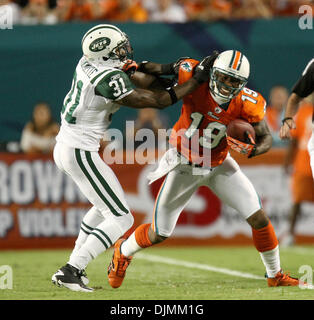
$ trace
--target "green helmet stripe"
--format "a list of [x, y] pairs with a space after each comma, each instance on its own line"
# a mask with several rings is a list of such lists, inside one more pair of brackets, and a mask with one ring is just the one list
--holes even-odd
[[85, 34], [82, 40], [82, 44], [83, 42], [90, 33], [99, 29], [105, 28], [112, 29], [122, 34], [121, 30], [114, 26], [108, 25], [101, 25], [97, 26], [93, 28]]

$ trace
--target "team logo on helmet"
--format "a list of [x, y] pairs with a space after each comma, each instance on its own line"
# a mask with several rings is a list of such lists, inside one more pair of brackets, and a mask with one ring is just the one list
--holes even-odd
[[89, 49], [93, 52], [97, 52], [101, 51], [107, 47], [111, 42], [111, 40], [107, 37], [102, 37], [97, 39], [96, 39], [90, 44]]
[[185, 62], [181, 64], [181, 67], [184, 71], [189, 72], [192, 70], [192, 67], [190, 63], [189, 62]]

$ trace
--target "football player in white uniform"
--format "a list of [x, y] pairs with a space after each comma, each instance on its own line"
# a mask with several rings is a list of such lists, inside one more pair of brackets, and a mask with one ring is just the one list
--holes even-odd
[[203, 82], [207, 81], [211, 61], [210, 57], [206, 57], [200, 64], [191, 80], [181, 85], [152, 91], [148, 89], [157, 77], [137, 72], [133, 79], [137, 89], [123, 70], [125, 66], [132, 57], [132, 48], [126, 34], [113, 25], [101, 24], [92, 28], [83, 36], [82, 43], [83, 56], [79, 61], [75, 70], [71, 88], [64, 100], [61, 114], [62, 122], [60, 130], [56, 138], [57, 142], [54, 151], [54, 159], [58, 168], [70, 176], [93, 206], [85, 215], [81, 224], [81, 228], [72, 253], [67, 264], [59, 269], [52, 277], [52, 282], [59, 286], [63, 286], [71, 290], [89, 292], [94, 289], [87, 287], [88, 281], [86, 276], [85, 269], [89, 262], [114, 244], [132, 225], [134, 220], [124, 196], [123, 190], [112, 170], [103, 162], [98, 153], [100, 141], [109, 125], [113, 114], [123, 105], [134, 108], [155, 108], [162, 109], [174, 103], [197, 88]]

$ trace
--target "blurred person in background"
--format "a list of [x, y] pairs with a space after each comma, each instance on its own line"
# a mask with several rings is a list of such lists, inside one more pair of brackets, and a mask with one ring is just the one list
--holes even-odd
[[307, 5], [314, 9], [314, 4], [313, 0], [266, 0], [270, 7], [273, 12], [274, 16], [298, 16], [299, 14], [299, 8], [303, 5]]
[[157, 5], [156, 9], [153, 10], [150, 15], [149, 20], [153, 22], [175, 23], [182, 23], [187, 22], [188, 19], [184, 9], [182, 5], [180, 5], [178, 1], [174, 0], [157, 0]]
[[272, 18], [272, 12], [269, 4], [266, 3], [266, 0], [191, 0], [193, 1], [185, 0], [180, 0], [183, 4], [189, 20], [197, 20], [210, 22], [213, 21], [224, 20], [243, 19], [266, 18]]
[[292, 198], [292, 205], [289, 218], [289, 229], [280, 240], [280, 244], [284, 246], [292, 246], [295, 242], [295, 228], [297, 220], [300, 216], [302, 203], [307, 202], [314, 202], [314, 184], [310, 164], [310, 156], [307, 147], [312, 131], [313, 94], [301, 103], [300, 108], [295, 117], [296, 129], [291, 131], [292, 138], [289, 145], [284, 165], [285, 171], [288, 175], [292, 170], [291, 188]]
[[90, 21], [94, 19], [94, 17], [95, 3], [89, 0], [58, 0], [57, 3], [56, 11], [56, 15], [58, 16], [59, 21], [63, 22], [72, 21]]
[[279, 136], [279, 132], [281, 124], [281, 120], [283, 117], [284, 110], [286, 106], [289, 95], [288, 91], [286, 87], [279, 85], [275, 85], [277, 86], [272, 87], [270, 92], [269, 99], [269, 104], [266, 110], [266, 120], [271, 132], [273, 139], [273, 146], [284, 145]]
[[204, 11], [206, 10], [208, 4], [206, 0], [180, 0], [180, 3], [183, 7], [186, 13], [187, 17], [189, 21], [198, 20], [199, 15]]
[[[154, 143], [148, 147], [152, 148], [158, 148], [158, 130], [166, 128], [167, 124], [165, 123], [167, 122], [165, 118], [162, 118], [158, 110], [152, 108], [140, 109], [138, 111], [137, 117], [135, 121], [135, 126], [134, 131], [126, 131], [126, 138], [129, 139], [134, 140], [134, 147], [136, 148], [144, 142], [135, 140], [136, 134], [140, 129], [149, 129], [153, 131], [155, 138]], [[161, 140], [164, 141], [165, 139]], [[163, 147], [165, 146], [160, 146]]]
[[[20, 23], [21, 15], [21, 8], [16, 0], [0, 0], [0, 14], [5, 8], [9, 8], [10, 11], [11, 9], [12, 15], [12, 21], [13, 25], [18, 24]], [[4, 7], [5, 6], [7, 7]]]
[[59, 21], [53, 10], [50, 9], [48, 0], [29, 0], [27, 5], [23, 8], [22, 12], [21, 23], [24, 24], [30, 25], [35, 24], [55, 24]]
[[[314, 91], [314, 57], [308, 63], [303, 71], [301, 76], [295, 84], [289, 97], [282, 122], [282, 125], [280, 129], [280, 138], [284, 140], [287, 139], [291, 139], [291, 129], [296, 129], [296, 124], [294, 120], [294, 117], [297, 112], [300, 102], [305, 98], [311, 95]], [[312, 175], [314, 179], [314, 109], [312, 109], [312, 134], [307, 147], [310, 155], [310, 163], [312, 171]]]
[[148, 21], [148, 14], [147, 10], [143, 6], [141, 0], [100, 0], [98, 4], [98, 11], [96, 14], [97, 19], [101, 19], [113, 21], [122, 22], [132, 21], [138, 23], [143, 23]]
[[267, 0], [275, 16], [289, 16], [296, 15], [298, 11], [296, 7], [296, 0]]
[[55, 138], [59, 130], [59, 124], [54, 121], [51, 114], [51, 110], [49, 105], [45, 102], [40, 102], [35, 105], [31, 121], [26, 124], [22, 132], [21, 141], [21, 148], [23, 152], [28, 153], [51, 153], [55, 144]]
[[[313, 183], [314, 171], [314, 122], [313, 124], [314, 116], [313, 102], [314, 82], [314, 57], [308, 63], [303, 71], [301, 76], [295, 84], [289, 97], [283, 120], [282, 121], [282, 125], [280, 129], [280, 139], [292, 139], [296, 137], [299, 139], [300, 148], [304, 146], [305, 140], [309, 136], [308, 143], [305, 145], [309, 155], [309, 158], [303, 150], [304, 156], [299, 156], [302, 160], [296, 158], [295, 162], [298, 161], [300, 170], [305, 168], [310, 165], [312, 173], [312, 181]], [[300, 200], [304, 200], [304, 198], [298, 199], [295, 194], [298, 189], [303, 187], [302, 185], [298, 185], [294, 191], [294, 203], [292, 208], [291, 217], [290, 235], [287, 236], [286, 243], [293, 242], [293, 236], [295, 220], [299, 213], [298, 203]], [[302, 120], [294, 119], [302, 100], [312, 95], [311, 106], [306, 107], [309, 110], [303, 109], [299, 111], [302, 116], [304, 110], [312, 115], [311, 123], [306, 125], [302, 124], [306, 121], [309, 123], [309, 120]], [[308, 134], [304, 132], [304, 141], [300, 137], [302, 132], [310, 128], [311, 132]], [[296, 177], [303, 176], [309, 174], [306, 168], [303, 174], [296, 175]], [[307, 112], [302, 118], [309, 118]], [[294, 182], [300, 184], [295, 179]], [[306, 190], [307, 194], [311, 190]], [[301, 151], [297, 154], [302, 154]], [[301, 130], [303, 125], [303, 131]], [[297, 142], [291, 142], [295, 144]], [[300, 182], [304, 184], [304, 181]], [[289, 160], [289, 153], [288, 158]]]
[[273, 14], [270, 5], [265, 1], [267, 0], [235, 0], [233, 1], [234, 7], [233, 5], [232, 19], [247, 19], [266, 18], [268, 19], [273, 17]]
[[233, 2], [230, 0], [191, 0], [193, 1], [185, 0], [181, 0], [184, 6], [187, 15], [190, 20], [210, 21], [225, 20], [230, 19], [232, 11]]

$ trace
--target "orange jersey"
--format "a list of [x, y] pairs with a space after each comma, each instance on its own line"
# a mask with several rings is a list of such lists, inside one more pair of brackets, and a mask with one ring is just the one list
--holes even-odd
[[312, 176], [310, 164], [310, 158], [308, 150], [307, 145], [312, 133], [312, 120], [313, 106], [312, 104], [304, 103], [300, 108], [297, 114], [295, 119], [296, 125], [296, 130], [291, 130], [291, 134], [298, 142], [298, 148], [295, 156], [294, 163], [294, 168], [295, 174], [303, 175], [308, 176]]
[[[201, 164], [208, 167], [214, 167], [220, 165], [225, 159], [229, 150], [226, 137], [226, 127], [233, 119], [242, 119], [252, 123], [260, 122], [264, 118], [266, 106], [266, 101], [260, 94], [245, 87], [236, 97], [231, 100], [227, 109], [225, 110], [217, 104], [211, 95], [207, 81], [198, 87], [194, 92], [183, 98], [183, 105], [181, 111], [181, 116], [174, 126], [170, 138], [170, 144], [176, 147], [179, 152], [192, 163]], [[193, 74], [193, 70], [198, 63], [198, 61], [191, 59], [187, 59], [180, 64], [179, 75], [179, 85], [189, 80]]]

